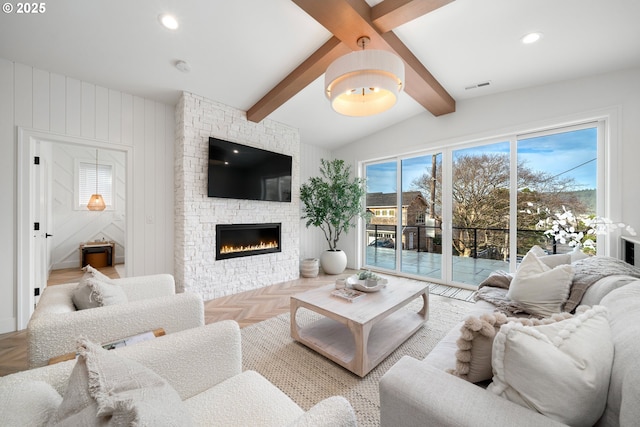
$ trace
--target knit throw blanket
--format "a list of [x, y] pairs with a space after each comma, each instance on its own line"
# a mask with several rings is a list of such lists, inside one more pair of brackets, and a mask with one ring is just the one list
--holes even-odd
[[[564, 311], [573, 312], [579, 305], [586, 291], [595, 283], [605, 277], [613, 275], [622, 275], [640, 278], [640, 268], [636, 267], [618, 259], [610, 257], [594, 256], [573, 262], [574, 274], [569, 297], [564, 306]], [[495, 305], [498, 311], [511, 315], [521, 315], [526, 312], [521, 305], [506, 296], [513, 275], [502, 271], [495, 271], [481, 283], [475, 296], [475, 300], [485, 300]]]

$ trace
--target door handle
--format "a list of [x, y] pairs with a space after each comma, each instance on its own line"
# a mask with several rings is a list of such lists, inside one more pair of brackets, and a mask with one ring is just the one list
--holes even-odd
[[51, 237], [54, 235], [46, 233], [45, 234], [45, 238]]

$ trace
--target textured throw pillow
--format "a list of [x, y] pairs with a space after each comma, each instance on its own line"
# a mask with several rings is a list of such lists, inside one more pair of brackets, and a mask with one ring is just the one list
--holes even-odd
[[572, 254], [552, 254], [550, 255], [538, 245], [534, 245], [528, 252], [533, 254], [537, 256], [545, 265], [551, 268], [554, 268], [560, 265], [569, 264], [572, 262]]
[[552, 269], [560, 265], [564, 265], [571, 264], [571, 254], [557, 254], [540, 256], [539, 259], [547, 266]]
[[572, 263], [589, 257], [590, 256], [586, 254], [579, 249], [581, 248], [576, 247], [573, 251], [569, 253], [571, 260]]
[[528, 252], [528, 253], [532, 253], [537, 256], [539, 257], [546, 256], [547, 254], [539, 245], [536, 245], [532, 246]]
[[72, 300], [76, 308], [79, 310], [117, 304], [126, 303], [128, 299], [125, 293], [120, 286], [116, 285], [111, 279], [89, 265], [84, 268], [85, 273], [72, 294]]
[[614, 351], [606, 307], [595, 306], [567, 320], [542, 326], [527, 326], [514, 322], [503, 325], [495, 338], [493, 346], [493, 381], [488, 390], [517, 404], [529, 408], [557, 421], [570, 425], [594, 425], [603, 412], [606, 403]]
[[487, 278], [480, 283], [479, 288], [485, 287], [486, 286], [507, 289], [509, 288], [511, 280], [513, 279], [513, 274], [501, 270], [497, 270], [491, 272]]
[[177, 392], [153, 371], [136, 362], [118, 355], [84, 339], [79, 339], [79, 349], [80, 356], [71, 374], [68, 386], [61, 405], [50, 421], [51, 425], [101, 425], [105, 424], [121, 426], [187, 426], [192, 424], [191, 418]]
[[517, 322], [526, 326], [535, 326], [558, 322], [572, 317], [571, 313], [558, 313], [544, 319], [508, 317], [502, 313], [497, 312], [490, 314], [484, 314], [479, 317], [473, 316], [468, 316], [462, 325], [460, 338], [456, 341], [458, 348], [456, 355], [456, 368], [448, 372], [473, 383], [491, 379], [493, 375], [492, 368], [492, 348], [495, 335], [499, 330], [501, 326], [509, 322]]
[[508, 298], [517, 302], [530, 314], [546, 317], [562, 311], [562, 307], [569, 295], [574, 272], [571, 265], [560, 265], [552, 269], [543, 263], [533, 252], [529, 252], [523, 259], [510, 284], [507, 294]]
[[114, 283], [111, 278], [102, 273], [88, 264], [88, 265], [83, 268], [83, 271], [85, 271], [85, 277], [92, 277], [97, 279], [105, 283], [111, 284], [115, 284]]
[[0, 387], [0, 415], [1, 413], [0, 425], [7, 426], [44, 426], [57, 409], [61, 403], [62, 398], [58, 392], [49, 384], [43, 381], [29, 380], [6, 384]]

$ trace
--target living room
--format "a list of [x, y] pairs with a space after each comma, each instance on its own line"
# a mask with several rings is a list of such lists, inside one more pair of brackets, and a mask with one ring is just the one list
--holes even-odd
[[[2, 212], [2, 234], [6, 245], [0, 251], [5, 279], [0, 286], [0, 334], [25, 328], [29, 313], [23, 309], [33, 299], [33, 287], [27, 286], [31, 269], [25, 261], [25, 243], [32, 232], [20, 176], [25, 164], [18, 161], [29, 157], [28, 138], [66, 141], [103, 148], [114, 147], [128, 157], [126, 230], [124, 255], [127, 276], [167, 273], [174, 275], [178, 289], [201, 293], [206, 300], [295, 279], [299, 274], [299, 260], [319, 256], [327, 248], [323, 235], [300, 220], [299, 186], [318, 173], [321, 158], [342, 159], [360, 174], [362, 162], [446, 147], [462, 146], [513, 134], [544, 130], [602, 119], [606, 123], [606, 217], [637, 226], [640, 224], [640, 198], [634, 196], [633, 183], [640, 181], [640, 172], [635, 164], [640, 156], [640, 49], [635, 25], [630, 25], [631, 16], [637, 16], [637, 5], [604, 6], [599, 1], [558, 6], [549, 1], [532, 9], [552, 15], [556, 7], [558, 18], [552, 20], [539, 45], [559, 43], [559, 46], [542, 66], [518, 52], [516, 62], [526, 63], [525, 70], [513, 65], [524, 76], [504, 76], [502, 80], [489, 74], [492, 49], [483, 47], [484, 57], [470, 50], [458, 52], [451, 69], [435, 63], [426, 66], [455, 96], [455, 112], [436, 117], [404, 93], [390, 114], [359, 119], [338, 117], [323, 94], [322, 79], [318, 79], [258, 123], [248, 120], [245, 112], [329, 37], [327, 30], [291, 2], [277, 6], [281, 15], [294, 22], [277, 31], [257, 18], [239, 15], [237, 8], [265, 8], [263, 5], [191, 6], [176, 34], [163, 28], [156, 21], [163, 7], [153, 5], [150, 16], [137, 30], [134, 22], [128, 30], [133, 34], [147, 28], [164, 52], [156, 52], [152, 68], [158, 71], [145, 74], [137, 67], [136, 57], [147, 49], [162, 51], [154, 43], [131, 43], [134, 47], [126, 51], [124, 42], [97, 17], [104, 11], [79, 2], [66, 2], [62, 11], [47, 3], [48, 10], [40, 16], [0, 15], [0, 35], [5, 41], [0, 49], [0, 134], [6, 148], [0, 161], [0, 184], [6, 208]], [[206, 141], [211, 136], [290, 154], [293, 157], [293, 196], [290, 204], [277, 206], [267, 202], [224, 202], [207, 198], [205, 183], [199, 181], [206, 163]], [[277, 258], [278, 268], [256, 256], [251, 260], [214, 262], [212, 226], [220, 219], [227, 221], [285, 223], [286, 248]], [[479, 6], [458, 0], [434, 12], [431, 20], [420, 25], [458, 29], [475, 21]], [[583, 20], [581, 37], [591, 30], [610, 41], [619, 39], [620, 46], [576, 41], [577, 35], [563, 34], [562, 44], [555, 39], [565, 20]], [[519, 28], [514, 22], [526, 19], [519, 14], [502, 16], [504, 32], [486, 30], [488, 43], [514, 34], [509, 43], [519, 44], [518, 37], [535, 28]], [[350, 232], [340, 240], [351, 269], [364, 266], [358, 232]], [[195, 19], [197, 6], [216, 18], [211, 27], [220, 27], [219, 33], [203, 39], [225, 42], [203, 42], [187, 29], [197, 21], [201, 32], [207, 27], [207, 17]], [[267, 42], [257, 33], [240, 41], [258, 46], [254, 57], [247, 51], [249, 44], [233, 45], [233, 38], [252, 26], [277, 33]], [[263, 73], [258, 90], [233, 98], [233, 92], [252, 85], [254, 70]], [[198, 59], [198, 50], [211, 50], [221, 57], [206, 69]], [[243, 63], [240, 70], [229, 66], [238, 79], [228, 84], [228, 75], [214, 73], [224, 67], [219, 64]], [[444, 82], [463, 69], [476, 69], [458, 78], [467, 81], [450, 89]], [[88, 66], [98, 60], [88, 50], [109, 58], [101, 74]], [[98, 43], [90, 36], [100, 22], [104, 44], [89, 47], [81, 42]], [[173, 67], [176, 60], [188, 60], [191, 73], [183, 73]], [[57, 45], [70, 44], [66, 57], [57, 50], [54, 58], [46, 53]], [[463, 85], [492, 80], [489, 87], [464, 91]], [[230, 15], [249, 22], [221, 27]], [[67, 25], [47, 21], [69, 12]], [[438, 23], [436, 17], [464, 18], [461, 22]], [[610, 256], [620, 257], [619, 244], [610, 244]], [[494, 11], [513, 9], [505, 4], [486, 6]], [[211, 81], [201, 89], [191, 82], [195, 79]], [[296, 112], [307, 111], [298, 121], [288, 121]], [[131, 10], [132, 17], [142, 15], [146, 8]], [[70, 56], [82, 59], [72, 69]], [[109, 13], [127, 12], [122, 4]], [[117, 85], [110, 75], [124, 76]], [[190, 37], [188, 49], [179, 37]], [[303, 104], [312, 98], [314, 111]], [[21, 38], [29, 49], [17, 47]], [[429, 44], [420, 38], [411, 42]], [[447, 62], [446, 53], [437, 61]]]

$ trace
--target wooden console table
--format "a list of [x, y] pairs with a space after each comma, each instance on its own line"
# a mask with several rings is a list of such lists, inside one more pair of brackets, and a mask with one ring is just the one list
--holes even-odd
[[81, 268], [89, 264], [93, 267], [99, 268], [113, 265], [113, 256], [115, 248], [115, 242], [89, 242], [85, 243], [81, 243], [79, 248], [80, 256]]

